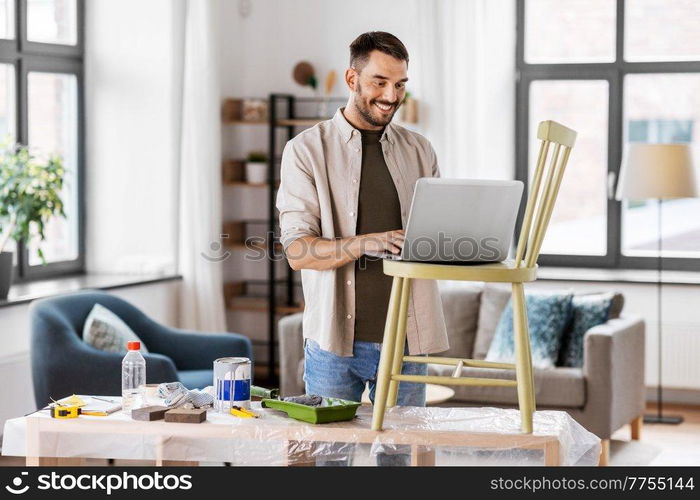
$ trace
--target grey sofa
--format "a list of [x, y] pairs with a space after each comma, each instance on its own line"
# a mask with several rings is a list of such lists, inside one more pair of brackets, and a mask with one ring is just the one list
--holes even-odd
[[[645, 335], [644, 322], [638, 318], [621, 316], [623, 297], [616, 293], [609, 321], [587, 331], [584, 341], [584, 363], [582, 368], [557, 367], [552, 369], [535, 369], [535, 380], [537, 409], [566, 410], [574, 419], [603, 440], [603, 453], [607, 451], [611, 434], [627, 423], [633, 423], [633, 439], [638, 436], [645, 404], [644, 361]], [[477, 359], [485, 358], [501, 314], [510, 296], [509, 290], [496, 285], [469, 285], [442, 289], [441, 294], [450, 342], [449, 356]], [[281, 318], [279, 325], [281, 380], [281, 390], [284, 396], [304, 393], [303, 365], [302, 313]], [[517, 407], [517, 393], [512, 387], [453, 386], [456, 395], [442, 406], [480, 406]], [[512, 371], [477, 368], [464, 368], [463, 376], [488, 376], [502, 378], [515, 378]], [[450, 375], [455, 367], [429, 365], [429, 372], [442, 375]]]

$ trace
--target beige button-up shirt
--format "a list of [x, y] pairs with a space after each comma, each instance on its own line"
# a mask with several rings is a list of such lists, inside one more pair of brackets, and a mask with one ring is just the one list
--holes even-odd
[[[345, 118], [340, 108], [334, 117], [302, 132], [287, 143], [282, 156], [281, 181], [276, 201], [280, 219], [281, 242], [285, 250], [292, 241], [305, 235], [333, 239], [355, 236], [362, 158], [361, 134]], [[303, 321], [303, 335], [317, 342], [321, 349], [343, 356], [353, 356], [355, 298], [354, 261], [335, 269], [321, 271], [306, 269], [301, 270], [305, 307]], [[388, 124], [380, 140], [385, 160], [398, 194], [403, 227], [405, 227], [416, 180], [421, 177], [440, 176], [435, 153], [429, 141], [422, 136], [395, 124]], [[407, 340], [410, 354], [427, 354], [448, 350], [448, 344], [444, 316], [436, 282], [432, 280], [413, 279], [407, 321]]]

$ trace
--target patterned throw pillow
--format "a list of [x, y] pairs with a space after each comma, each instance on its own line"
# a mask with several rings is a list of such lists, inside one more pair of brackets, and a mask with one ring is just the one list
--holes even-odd
[[583, 367], [584, 335], [590, 329], [608, 321], [612, 307], [615, 294], [610, 293], [575, 296], [572, 301], [573, 309], [573, 320], [571, 326], [563, 335], [562, 344], [558, 365], [568, 367]]
[[[560, 349], [564, 330], [570, 321], [572, 312], [572, 294], [526, 294], [526, 301], [533, 366], [540, 368], [551, 368], [555, 366]], [[514, 362], [515, 357], [512, 301], [509, 301], [501, 316], [492, 342], [487, 355], [485, 359], [489, 361]]]
[[88, 344], [100, 350], [118, 353], [127, 353], [127, 342], [132, 341], [137, 341], [141, 342], [141, 353], [148, 353], [147, 348], [137, 335], [114, 313], [100, 304], [95, 304], [88, 316], [85, 322], [83, 330], [83, 340]]

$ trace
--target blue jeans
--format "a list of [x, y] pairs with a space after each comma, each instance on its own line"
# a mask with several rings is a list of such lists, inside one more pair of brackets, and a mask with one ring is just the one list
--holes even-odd
[[[353, 357], [343, 357], [321, 349], [316, 341], [305, 339], [304, 344], [305, 359], [304, 368], [304, 378], [306, 393], [355, 401], [360, 401], [366, 384], [369, 384], [369, 398], [374, 403], [377, 374], [382, 344], [358, 341], [353, 343]], [[397, 405], [402, 406], [425, 406], [425, 384], [400, 382], [397, 397]], [[378, 454], [377, 458], [379, 465], [407, 465], [408, 455], [403, 453], [396, 455]], [[425, 375], [427, 372], [427, 364], [409, 363], [402, 364], [402, 374]], [[318, 465], [349, 465], [349, 460], [343, 459], [338, 461], [317, 460]], [[354, 447], [346, 447], [347, 454], [353, 451]]]
[[[373, 404], [376, 388], [376, 380], [382, 343], [359, 342], [353, 342], [353, 357], [343, 357], [321, 349], [316, 341], [305, 339], [304, 346], [305, 359], [304, 370], [304, 380], [307, 394], [314, 394], [326, 397], [333, 397], [359, 402], [366, 385], [369, 382], [369, 397]], [[398, 389], [397, 402], [398, 406], [425, 406], [425, 384], [401, 382]], [[427, 365], [418, 363], [403, 363], [402, 374], [426, 375]]]

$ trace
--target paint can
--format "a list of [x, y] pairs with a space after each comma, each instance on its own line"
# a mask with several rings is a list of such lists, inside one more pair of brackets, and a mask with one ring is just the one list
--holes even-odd
[[214, 378], [213, 383], [216, 393], [214, 406], [215, 410], [221, 413], [229, 414], [232, 406], [238, 406], [250, 409], [251, 363], [250, 359], [243, 357], [226, 357], [214, 360]]

